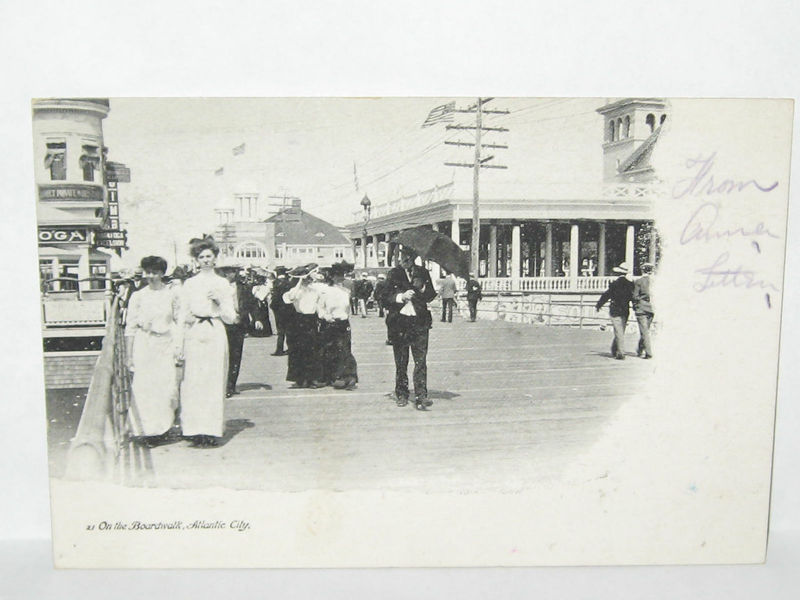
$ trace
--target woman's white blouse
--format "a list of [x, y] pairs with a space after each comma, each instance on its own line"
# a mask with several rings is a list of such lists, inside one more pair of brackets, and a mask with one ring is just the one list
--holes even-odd
[[[231, 324], [236, 321], [237, 315], [234, 304], [234, 292], [228, 281], [215, 273], [201, 272], [186, 280], [181, 288], [182, 300], [181, 304], [183, 316], [183, 323], [192, 324], [200, 317], [217, 317], [226, 323]], [[208, 296], [212, 291], [217, 295], [218, 303], [213, 302]]]
[[350, 295], [349, 290], [341, 286], [336, 285], [332, 286], [324, 286], [320, 294], [317, 311], [320, 318], [326, 321], [343, 320], [349, 319], [350, 309]]
[[147, 286], [132, 294], [129, 302], [126, 319], [125, 336], [135, 335], [139, 330], [156, 335], [175, 334], [176, 325], [179, 318], [180, 303], [178, 294], [174, 288], [167, 286], [157, 290]]

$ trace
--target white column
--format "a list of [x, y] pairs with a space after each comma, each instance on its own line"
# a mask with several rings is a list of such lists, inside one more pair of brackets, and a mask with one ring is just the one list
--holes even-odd
[[599, 222], [598, 247], [598, 256], [597, 275], [601, 277], [606, 275], [606, 222]]
[[553, 226], [552, 222], [547, 222], [546, 227], [545, 261], [545, 277], [553, 277]]
[[625, 260], [628, 264], [631, 273], [633, 273], [634, 261], [635, 230], [635, 226], [631, 224], [627, 226], [626, 235], [625, 256]]
[[[78, 265], [78, 279], [81, 280], [90, 277], [90, 246], [80, 246], [80, 253]], [[90, 289], [90, 282], [86, 281], [78, 283], [80, 291], [85, 291]]]
[[488, 277], [497, 277], [497, 225], [490, 225], [490, 233], [488, 259]]
[[459, 221], [457, 217], [457, 213], [456, 213], [451, 223], [451, 238], [456, 244], [460, 246], [460, 226]]
[[570, 230], [570, 249], [569, 276], [571, 281], [570, 285], [573, 290], [577, 288], [577, 279], [579, 271], [580, 262], [579, 251], [579, 228], [578, 224], [572, 224]]
[[516, 291], [519, 287], [519, 280], [521, 269], [521, 236], [520, 225], [516, 224], [512, 227], [511, 269], [512, 285], [512, 289]]

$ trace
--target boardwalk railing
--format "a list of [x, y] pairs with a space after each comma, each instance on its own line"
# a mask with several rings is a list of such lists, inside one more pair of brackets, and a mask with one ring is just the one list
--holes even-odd
[[140, 468], [143, 460], [149, 460], [149, 456], [142, 456], [140, 452], [133, 451], [130, 442], [129, 414], [131, 397], [130, 376], [126, 366], [126, 349], [124, 337], [124, 308], [118, 295], [110, 303], [102, 349], [97, 360], [76, 433], [72, 441], [67, 461], [66, 477], [72, 479], [113, 480], [117, 482], [127, 481], [129, 475]]

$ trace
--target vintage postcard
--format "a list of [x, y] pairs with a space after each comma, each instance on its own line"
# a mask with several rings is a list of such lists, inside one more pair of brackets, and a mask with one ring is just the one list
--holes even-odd
[[764, 561], [767, 540], [794, 102], [780, 99], [584, 98], [111, 98], [34, 98], [32, 118], [54, 554], [56, 566], [65, 568], [497, 566], [750, 563]]

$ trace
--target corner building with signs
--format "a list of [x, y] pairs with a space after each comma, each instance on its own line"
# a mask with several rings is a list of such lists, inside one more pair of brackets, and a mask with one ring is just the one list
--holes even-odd
[[[653, 204], [660, 194], [659, 182], [649, 160], [667, 118], [667, 105], [664, 100], [651, 98], [627, 98], [605, 104], [594, 111], [603, 118], [597, 119], [598, 161], [602, 161], [602, 178], [595, 183], [526, 183], [517, 185], [511, 169], [492, 175], [481, 173], [480, 208], [480, 233], [479, 264], [472, 267], [481, 280], [484, 291], [523, 294], [541, 293], [552, 294], [568, 293], [597, 294], [605, 290], [612, 279], [611, 268], [626, 261], [638, 276], [643, 262], [655, 263], [658, 257], [657, 235], [653, 225]], [[410, 195], [372, 203], [368, 219], [358, 210], [347, 228], [357, 264], [367, 266], [390, 266], [394, 253], [394, 237], [405, 228], [426, 225], [447, 234], [464, 250], [470, 250], [473, 195], [471, 187], [450, 182]]]
[[108, 99], [38, 99], [33, 101], [34, 170], [37, 198], [39, 268], [42, 299], [42, 316], [46, 371], [56, 355], [91, 353], [98, 349], [106, 319], [112, 247], [121, 253], [125, 243], [125, 233], [119, 229], [117, 181], [127, 181], [127, 169], [121, 164], [108, 162], [102, 124], [110, 109]]

